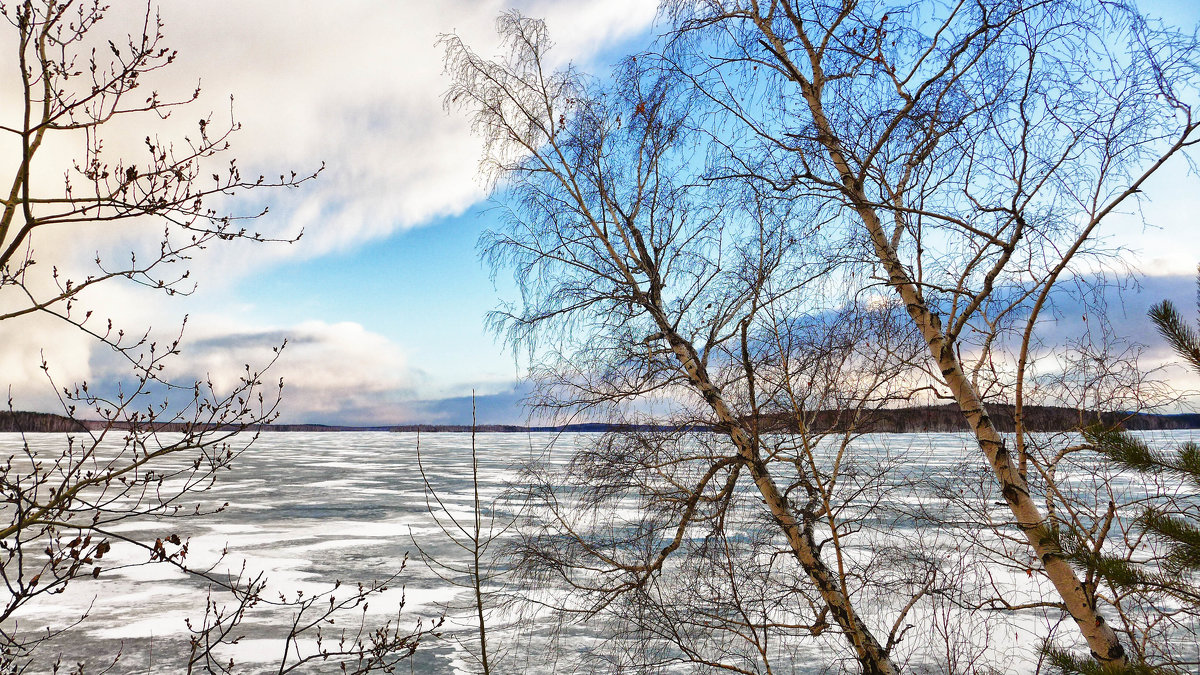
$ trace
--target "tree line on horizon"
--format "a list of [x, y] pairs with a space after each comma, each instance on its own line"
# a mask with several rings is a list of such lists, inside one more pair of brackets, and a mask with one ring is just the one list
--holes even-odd
[[[692, 427], [653, 423], [633, 424], [616, 424], [600, 422], [577, 422], [567, 424], [535, 426], [507, 424], [413, 424], [358, 426], [298, 423], [273, 423], [250, 427], [244, 430], [274, 432], [359, 432], [366, 431], [412, 433], [472, 433], [602, 432], [673, 430], [713, 431], [711, 427]], [[1108, 428], [1139, 431], [1200, 429], [1200, 413], [1102, 412], [1051, 406], [1031, 406], [1024, 409], [1025, 423], [1033, 432], [1055, 432], [1080, 430], [1098, 421]], [[856, 424], [856, 430], [865, 433], [917, 433], [970, 431], [952, 403], [938, 406], [914, 406], [876, 410], [871, 417]], [[81, 420], [57, 414], [22, 411], [0, 411], [0, 433], [63, 433], [105, 428], [110, 422]], [[991, 405], [992, 415], [1002, 432], [1011, 433], [1015, 428], [1013, 405]], [[795, 423], [787, 418], [763, 418], [756, 421], [765, 431], [796, 431]], [[814, 418], [816, 426], [828, 431], [834, 425], [837, 415], [835, 411], [818, 411]], [[159, 432], [187, 432], [187, 425], [180, 423], [165, 423], [154, 427]]]

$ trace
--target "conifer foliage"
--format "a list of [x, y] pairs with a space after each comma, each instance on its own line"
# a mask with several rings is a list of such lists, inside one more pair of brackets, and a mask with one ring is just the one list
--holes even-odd
[[[1160, 504], [1147, 506], [1136, 521], [1137, 532], [1146, 536], [1159, 547], [1151, 561], [1141, 562], [1089, 550], [1074, 533], [1057, 533], [1061, 546], [1075, 564], [1092, 571], [1118, 593], [1147, 593], [1167, 598], [1166, 607], [1179, 606], [1182, 612], [1193, 614], [1200, 609], [1200, 593], [1194, 581], [1200, 570], [1200, 517], [1195, 504], [1166, 499]], [[1190, 440], [1171, 453], [1152, 449], [1143, 439], [1118, 428], [1096, 426], [1083, 431], [1086, 442], [1109, 462], [1121, 468], [1148, 477], [1178, 483], [1193, 490], [1200, 487], [1200, 445]], [[1197, 327], [1191, 326], [1171, 302], [1164, 300], [1150, 309], [1148, 316], [1175, 353], [1193, 372], [1200, 373], [1200, 279], [1198, 273], [1198, 310]], [[1119, 670], [1105, 670], [1091, 660], [1081, 660], [1064, 651], [1052, 649], [1048, 652], [1052, 661], [1064, 674], [1119, 673], [1127, 675], [1175, 672], [1143, 663], [1132, 663]]]

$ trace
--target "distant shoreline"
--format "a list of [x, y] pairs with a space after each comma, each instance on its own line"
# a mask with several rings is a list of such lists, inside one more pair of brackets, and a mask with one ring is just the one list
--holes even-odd
[[[614, 424], [594, 422], [562, 425], [533, 426], [498, 424], [463, 425], [419, 424], [361, 426], [310, 424], [275, 424], [250, 426], [247, 431], [276, 432], [311, 432], [468, 433], [473, 430], [478, 433], [603, 433], [617, 431], [632, 431], [665, 433], [687, 431], [716, 431], [715, 427], [698, 425]], [[1025, 406], [1023, 415], [1029, 430], [1046, 432], [1069, 431], [1097, 421], [1131, 430], [1169, 430], [1200, 429], [1200, 414], [1103, 413], [1050, 406]], [[878, 410], [859, 422], [857, 433], [929, 433], [970, 431], [959, 410], [951, 404]], [[103, 430], [107, 423], [93, 420], [78, 420], [55, 414], [18, 411], [0, 411], [0, 432], [41, 433], [65, 433]], [[1015, 428], [1013, 407], [1009, 405], [989, 405], [989, 413], [1001, 432], [1010, 432]], [[835, 411], [823, 411], [812, 414], [809, 423], [814, 430], [837, 432], [840, 417]], [[784, 432], [797, 430], [791, 420], [780, 416], [764, 417], [758, 422], [763, 431]], [[180, 423], [155, 424], [156, 431], [178, 432], [187, 430], [187, 426]], [[128, 429], [129, 424], [117, 422], [111, 428]]]

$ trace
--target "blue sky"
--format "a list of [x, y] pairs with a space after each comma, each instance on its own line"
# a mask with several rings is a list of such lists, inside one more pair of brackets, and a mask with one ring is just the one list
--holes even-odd
[[[411, 345], [408, 352], [413, 363], [434, 389], [462, 384], [511, 381], [516, 372], [511, 361], [483, 330], [483, 315], [494, 307], [499, 296], [513, 291], [503, 275], [494, 284], [475, 254], [476, 238], [491, 219], [486, 210], [474, 205], [461, 215], [439, 218], [427, 224], [357, 247], [306, 260], [286, 261], [247, 278], [232, 293], [243, 304], [255, 306], [254, 313], [274, 323], [287, 323], [300, 316], [358, 323], [370, 331], [396, 337]], [[287, 303], [278, 303], [276, 298], [288, 298]]]
[[[318, 180], [297, 191], [257, 195], [232, 207], [247, 212], [268, 204], [272, 210], [255, 228], [284, 236], [304, 230], [304, 237], [294, 245], [232, 246], [210, 252], [195, 263], [198, 291], [189, 298], [168, 298], [139, 289], [111, 286], [88, 300], [126, 324], [168, 332], [190, 316], [181, 375], [222, 377], [270, 357], [269, 343], [287, 336], [293, 342], [275, 369], [288, 382], [283, 421], [355, 424], [470, 421], [465, 399], [474, 388], [484, 399], [482, 422], [520, 422], [520, 367], [484, 326], [484, 314], [515, 291], [503, 275], [494, 284], [476, 256], [476, 240], [494, 216], [475, 171], [480, 151], [464, 120], [441, 109], [445, 85], [436, 36], [453, 30], [484, 54], [494, 50], [493, 18], [509, 6], [547, 19], [559, 59], [601, 72], [626, 51], [650, 40], [656, 4], [650, 0], [379, 2], [165, 0], [161, 6], [168, 41], [180, 50], [180, 61], [158, 87], [186, 91], [200, 78], [206, 94], [188, 118], [225, 107], [231, 93], [244, 130], [234, 142], [245, 173], [328, 167]], [[1139, 251], [1133, 265], [1162, 280], [1147, 286], [1189, 304], [1190, 281], [1200, 250], [1193, 218], [1200, 210], [1200, 188], [1179, 161], [1147, 188], [1149, 231], [1131, 217], [1110, 231], [1116, 240]], [[59, 381], [111, 377], [112, 362], [87, 341], [42, 324], [3, 336], [11, 347], [0, 360], [19, 407], [54, 410], [37, 366], [44, 344]], [[1178, 23], [1193, 25], [1200, 16], [1196, 3], [1159, 1], [1144, 5]], [[100, 246], [118, 249], [128, 241], [119, 237], [75, 246], [82, 261]], [[109, 20], [116, 26], [126, 18], [132, 3], [119, 7]]]

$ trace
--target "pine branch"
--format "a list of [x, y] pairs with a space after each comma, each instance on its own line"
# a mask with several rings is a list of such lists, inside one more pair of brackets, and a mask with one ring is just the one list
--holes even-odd
[[1150, 309], [1148, 314], [1157, 327], [1159, 332], [1177, 354], [1187, 362], [1193, 370], [1200, 373], [1200, 334], [1185, 322], [1172, 303], [1164, 300]]

